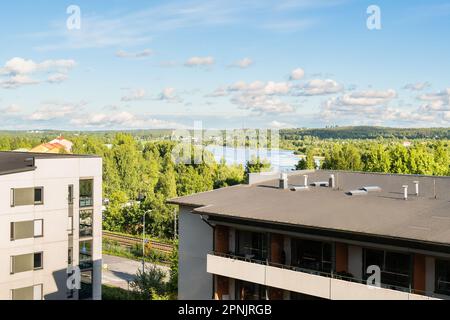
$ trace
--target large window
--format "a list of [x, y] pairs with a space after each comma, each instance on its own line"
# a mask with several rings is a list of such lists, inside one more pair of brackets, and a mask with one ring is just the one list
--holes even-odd
[[236, 230], [236, 254], [244, 257], [250, 259], [265, 261], [267, 258], [267, 244], [268, 242], [266, 233], [253, 232], [249, 231]]
[[10, 233], [10, 237], [11, 241], [24, 239], [31, 238], [37, 238], [43, 236], [43, 219], [26, 221], [16, 222], [11, 222]]
[[11, 199], [10, 203], [12, 207], [16, 206], [35, 205], [42, 205], [44, 202], [44, 187], [33, 187], [31, 188], [21, 188], [11, 189]]
[[93, 264], [92, 257], [92, 241], [80, 241], [79, 248], [79, 265], [80, 269], [88, 269], [92, 268]]
[[381, 272], [381, 284], [393, 289], [402, 290], [410, 290], [411, 278], [412, 259], [411, 255], [402, 253], [370, 249], [364, 249], [364, 254], [363, 275], [366, 280], [370, 274], [367, 274], [367, 267], [374, 265], [379, 267]]
[[43, 296], [43, 288], [42, 284], [38, 284], [36, 285], [22, 288], [12, 289], [11, 292], [11, 296], [12, 300], [42, 300]]
[[93, 285], [92, 287], [93, 281], [93, 272], [91, 271], [85, 271], [81, 272], [81, 287], [79, 293], [79, 298], [80, 300], [87, 299], [92, 299], [93, 295]]
[[249, 282], [242, 281], [238, 280], [236, 280], [236, 294], [237, 300], [266, 300], [266, 288], [265, 286]]
[[296, 267], [328, 273], [332, 271], [332, 248], [331, 243], [316, 241], [300, 239], [292, 239], [291, 246], [291, 264]]
[[89, 207], [93, 206], [93, 180], [91, 179], [83, 179], [85, 180], [80, 180], [80, 207]]
[[21, 255], [11, 256], [11, 274], [14, 274], [29, 271], [43, 269], [43, 255], [42, 251], [37, 253], [25, 254]]
[[92, 236], [93, 234], [93, 210], [91, 209], [86, 209], [84, 210], [80, 210], [79, 232], [80, 237], [85, 237]]
[[450, 297], [450, 261], [448, 260], [442, 260], [436, 259], [435, 264], [435, 292], [441, 294], [449, 295]]

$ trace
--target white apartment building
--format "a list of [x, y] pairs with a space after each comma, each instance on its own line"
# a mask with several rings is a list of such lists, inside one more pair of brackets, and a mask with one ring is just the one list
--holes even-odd
[[334, 300], [363, 299], [425, 300], [434, 299], [450, 299], [450, 177], [442, 177], [334, 171], [309, 170], [280, 175], [263, 174], [250, 176], [250, 185], [239, 185], [170, 200], [169, 203], [180, 205], [179, 240], [179, 299], [257, 300], [262, 299], [330, 299]]
[[[60, 154], [46, 154], [19, 152], [0, 152], [0, 300], [34, 300], [101, 299], [102, 233], [102, 161], [101, 157]], [[81, 280], [81, 285], [67, 285], [77, 278]]]

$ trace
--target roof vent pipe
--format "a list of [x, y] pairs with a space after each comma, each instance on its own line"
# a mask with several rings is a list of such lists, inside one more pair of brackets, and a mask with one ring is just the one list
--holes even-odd
[[329, 179], [329, 183], [328, 186], [333, 189], [335, 189], [335, 178], [334, 174], [331, 174]]
[[407, 200], [408, 196], [408, 185], [403, 185], [402, 188], [403, 186], [404, 196], [404, 200]]
[[279, 184], [279, 188], [282, 189], [288, 189], [288, 177], [286, 172], [282, 172], [280, 175]]
[[308, 175], [303, 175], [304, 179], [304, 186], [308, 186]]
[[415, 195], [418, 196], [419, 196], [419, 181], [414, 181], [415, 187]]

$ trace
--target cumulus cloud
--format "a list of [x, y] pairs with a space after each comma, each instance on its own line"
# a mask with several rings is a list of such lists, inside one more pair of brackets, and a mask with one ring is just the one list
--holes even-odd
[[404, 89], [414, 91], [421, 91], [425, 89], [430, 87], [432, 85], [428, 82], [418, 82], [416, 83], [411, 83], [407, 84], [402, 88]]
[[384, 104], [397, 97], [396, 91], [392, 89], [386, 90], [369, 90], [349, 93], [341, 96], [336, 99], [334, 99], [334, 103], [341, 106], [374, 106]]
[[61, 73], [56, 73], [51, 75], [47, 78], [47, 82], [52, 83], [60, 83], [66, 80], [67, 80], [68, 76], [67, 74]]
[[81, 110], [86, 104], [85, 102], [74, 103], [70, 103], [54, 101], [50, 101], [44, 103], [35, 111], [26, 117], [27, 120], [36, 121], [46, 121], [68, 117], [73, 115]]
[[128, 92], [128, 94], [122, 97], [121, 100], [124, 101], [128, 102], [131, 101], [136, 101], [143, 100], [147, 98], [147, 94], [145, 90], [143, 89], [136, 89]]
[[422, 94], [416, 98], [425, 103], [421, 107], [422, 110], [429, 111], [450, 111], [450, 88], [448, 88], [438, 92]]
[[170, 102], [182, 102], [182, 100], [176, 93], [176, 92], [175, 88], [169, 87], [165, 88], [164, 88], [158, 97], [158, 100]]
[[244, 94], [238, 95], [232, 98], [231, 102], [237, 105], [242, 109], [246, 109], [260, 114], [269, 113], [273, 114], [282, 113], [290, 113], [295, 111], [295, 108], [290, 104], [278, 98], [265, 95], [255, 95], [246, 93]]
[[253, 60], [247, 57], [240, 60], [236, 61], [229, 66], [232, 67], [244, 69], [249, 67], [253, 64]]
[[54, 74], [48, 77], [47, 81], [50, 83], [58, 83], [67, 79], [67, 74], [76, 64], [74, 60], [48, 60], [38, 63], [32, 60], [27, 60], [19, 57], [15, 57], [7, 61], [4, 66], [0, 68], [0, 75], [7, 79], [0, 80], [0, 86], [7, 89], [16, 88], [25, 85], [37, 84], [41, 80], [30, 77], [33, 75], [39, 76], [39, 74], [53, 72]]
[[298, 94], [308, 96], [321, 95], [325, 95], [337, 93], [343, 91], [343, 86], [336, 82], [335, 80], [329, 79], [321, 80], [323, 79], [313, 79], [303, 84], [296, 86], [299, 90]]
[[116, 57], [121, 58], [145, 58], [150, 56], [153, 55], [153, 50], [149, 49], [144, 49], [144, 50], [137, 52], [129, 52], [122, 50], [117, 51], [116, 53]]
[[289, 124], [290, 123], [281, 122], [274, 120], [269, 123], [269, 127], [271, 128], [278, 129], [282, 129], [295, 128], [295, 125]]
[[134, 114], [129, 112], [121, 111], [123, 112], [111, 113], [93, 113], [75, 117], [70, 121], [72, 125], [81, 127], [96, 128], [128, 128], [151, 129], [171, 129], [186, 128], [182, 124], [156, 119]]
[[185, 62], [185, 66], [189, 67], [204, 66], [210, 66], [214, 64], [215, 63], [215, 59], [213, 57], [209, 56], [203, 57], [195, 56], [190, 58]]
[[9, 116], [14, 116], [22, 113], [22, 107], [16, 104], [12, 104], [4, 108], [0, 108], [0, 112], [4, 115]]
[[293, 70], [290, 75], [290, 80], [299, 80], [303, 78], [305, 74], [304, 70], [301, 68], [297, 68]]

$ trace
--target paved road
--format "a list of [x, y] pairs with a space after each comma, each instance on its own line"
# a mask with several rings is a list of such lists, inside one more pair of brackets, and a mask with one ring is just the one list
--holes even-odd
[[[135, 275], [138, 270], [142, 268], [142, 263], [138, 261], [128, 259], [114, 256], [107, 255], [103, 255], [103, 265], [104, 267], [102, 273], [102, 283], [106, 284], [111, 286], [120, 287], [124, 289], [128, 289], [128, 283], [134, 280]], [[168, 276], [169, 273], [169, 268], [164, 266], [158, 266], [161, 270], [165, 271]], [[147, 267], [151, 265], [150, 263], [146, 263]]]

